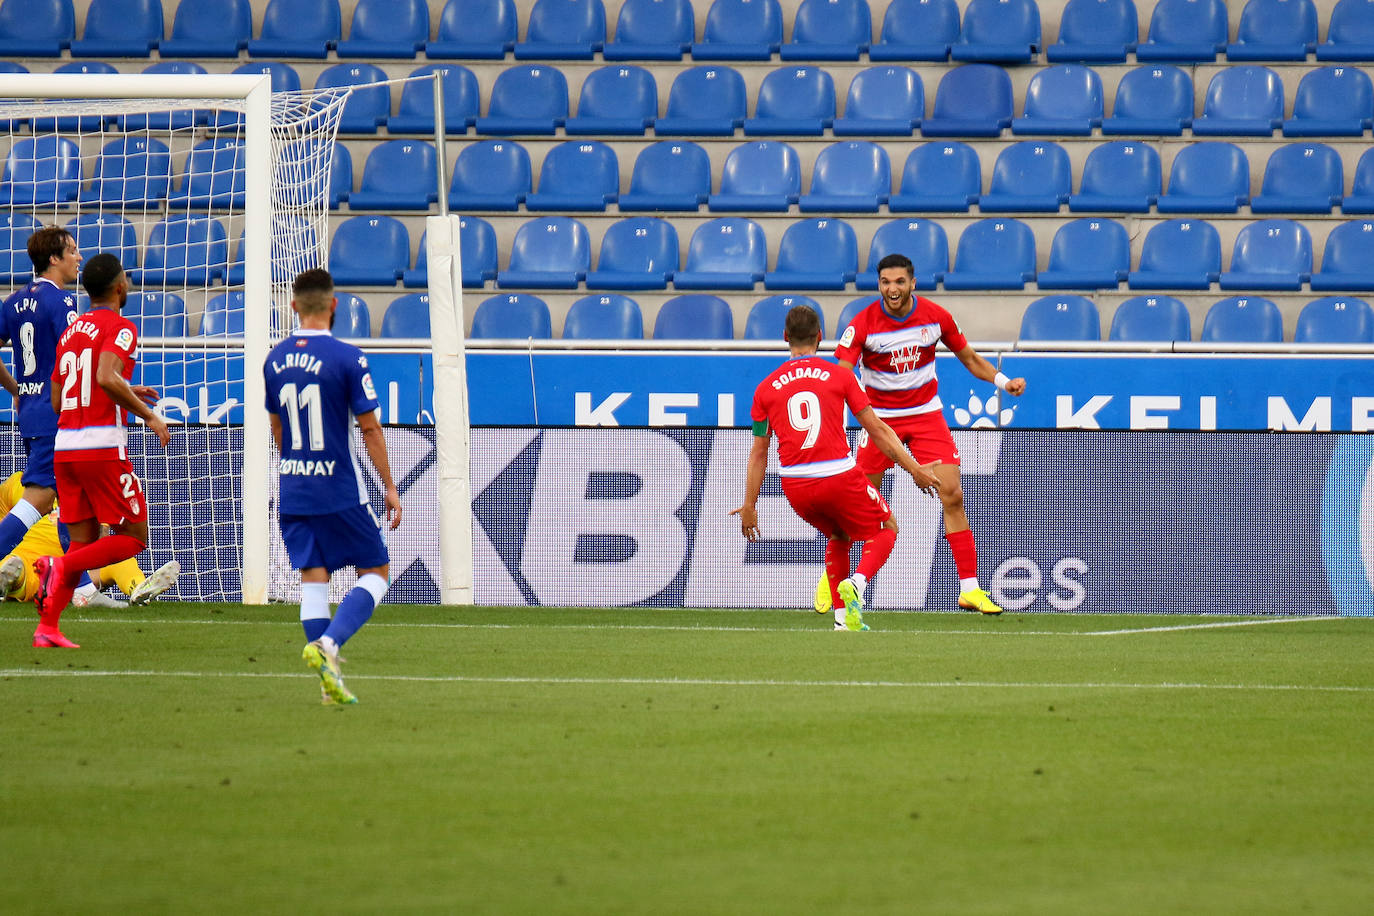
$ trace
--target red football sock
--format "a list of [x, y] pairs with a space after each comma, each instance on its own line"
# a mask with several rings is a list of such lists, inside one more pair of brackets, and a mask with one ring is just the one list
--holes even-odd
[[977, 553], [974, 538], [971, 531], [967, 529], [962, 531], [947, 533], [945, 537], [949, 544], [959, 579], [977, 578], [978, 571]]
[[872, 579], [886, 562], [895, 546], [896, 532], [889, 528], [882, 528], [877, 535], [864, 542], [857, 571], [867, 579]]
[[112, 534], [85, 544], [72, 543], [64, 558], [62, 586], [74, 588], [84, 570], [96, 570], [135, 556], [142, 552], [145, 545], [133, 536], [122, 534]]
[[831, 537], [827, 542], [825, 554], [825, 566], [831, 591], [832, 607], [842, 607], [844, 603], [837, 590], [839, 583], [850, 575], [850, 551], [852, 542]]

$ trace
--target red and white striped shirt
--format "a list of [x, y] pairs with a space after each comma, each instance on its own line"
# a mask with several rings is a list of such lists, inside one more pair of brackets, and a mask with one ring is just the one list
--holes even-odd
[[123, 378], [131, 379], [136, 361], [137, 331], [133, 324], [109, 308], [97, 307], [77, 317], [59, 339], [52, 381], [60, 393], [60, 410], [55, 445], [55, 462], [86, 460], [109, 457], [124, 458], [127, 438], [123, 411], [95, 381], [101, 354], [106, 351], [117, 353], [123, 360]]
[[968, 341], [950, 313], [933, 301], [917, 296], [910, 312], [902, 319], [894, 318], [878, 299], [859, 312], [842, 334], [834, 357], [859, 367], [860, 379], [877, 415], [884, 418], [918, 415], [942, 409], [935, 370], [935, 347], [941, 340], [950, 351], [957, 352], [967, 346]]

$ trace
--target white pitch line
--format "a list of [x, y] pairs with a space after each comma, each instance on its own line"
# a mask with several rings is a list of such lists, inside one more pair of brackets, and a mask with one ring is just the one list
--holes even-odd
[[1265, 625], [1302, 622], [1347, 619], [1332, 615], [1272, 618], [1176, 625], [1082, 632], [1083, 636], [1109, 636], [1194, 630]]

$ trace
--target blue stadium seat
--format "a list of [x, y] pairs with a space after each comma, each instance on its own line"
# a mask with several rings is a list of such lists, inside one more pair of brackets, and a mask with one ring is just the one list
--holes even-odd
[[[478, 217], [465, 216], [460, 218], [461, 283], [464, 288], [481, 288], [487, 282], [495, 279], [498, 265], [498, 248], [494, 229], [490, 223]], [[426, 287], [428, 283], [427, 256], [427, 236], [422, 232], [415, 267], [402, 272], [402, 284], [408, 288]]]
[[[234, 69], [233, 74], [269, 74], [272, 94], [299, 91], [302, 86], [299, 75], [295, 69], [287, 64], [275, 61], [264, 61], [244, 64]], [[232, 111], [219, 111], [213, 118], [211, 126], [218, 128], [229, 128], [243, 123], [243, 115]]]
[[430, 29], [429, 5], [424, 0], [359, 0], [353, 12], [348, 40], [339, 40], [335, 49], [340, 58], [355, 58], [378, 59], [386, 58], [405, 59], [414, 58], [427, 42]]
[[352, 216], [338, 224], [334, 231], [329, 250], [329, 269], [337, 287], [364, 286], [393, 286], [410, 263], [409, 234], [404, 224], [393, 216]]
[[107, 252], [114, 254], [127, 271], [138, 267], [137, 235], [131, 222], [115, 213], [84, 213], [67, 222], [64, 227], [71, 235], [81, 252], [83, 259], [88, 259], [98, 253]]
[[869, 46], [869, 58], [873, 61], [947, 61], [951, 45], [958, 39], [960, 27], [960, 14], [955, 0], [890, 0], [883, 17], [879, 41]]
[[180, 186], [167, 195], [169, 209], [242, 207], [245, 199], [246, 168], [244, 139], [236, 136], [225, 136], [198, 142], [190, 152]]
[[159, 44], [159, 52], [163, 59], [235, 58], [246, 48], [252, 32], [252, 11], [249, 0], [198, 0], [198, 2], [181, 2], [177, 4], [170, 36]]
[[145, 247], [142, 268], [131, 272], [130, 279], [134, 285], [160, 286], [202, 286], [223, 276], [228, 263], [228, 239], [224, 225], [217, 219], [202, 215], [172, 214], [153, 226]]
[[[441, 74], [443, 102], [446, 135], [463, 134], [474, 125], [479, 113], [480, 89], [475, 75], [468, 67], [452, 64], [429, 64], [412, 70], [411, 77], [424, 77], [437, 72]], [[433, 136], [435, 115], [433, 87], [428, 80], [412, 80], [402, 86], [397, 114], [390, 116], [387, 121], [388, 132], [392, 134], [409, 133], [422, 133]]]
[[938, 85], [932, 116], [922, 122], [921, 129], [924, 136], [947, 136], [998, 137], [1003, 128], [1009, 127], [1013, 116], [1013, 94], [1009, 75], [1004, 68], [992, 64], [976, 63], [952, 68], [942, 76]]
[[1057, 230], [1052, 241], [1047, 269], [1038, 273], [1036, 280], [1040, 289], [1115, 289], [1126, 277], [1130, 268], [1130, 239], [1124, 226], [1112, 220], [1085, 218], [1066, 223]]
[[1218, 72], [1210, 81], [1204, 99], [1203, 116], [1193, 119], [1192, 130], [1195, 136], [1219, 135], [1268, 136], [1282, 124], [1284, 112], [1284, 93], [1281, 78], [1273, 69], [1252, 65], [1233, 65]]
[[630, 340], [642, 340], [644, 336], [642, 312], [638, 304], [633, 299], [620, 294], [611, 293], [590, 295], [578, 299], [570, 306], [564, 322], [563, 339]]
[[1318, 143], [1294, 143], [1276, 148], [1270, 155], [1265, 167], [1260, 194], [1251, 199], [1251, 213], [1328, 213], [1340, 202], [1344, 185], [1343, 167], [1339, 153], [1329, 145]]
[[499, 135], [531, 134], [552, 135], [567, 119], [569, 107], [569, 95], [566, 76], [552, 65], [521, 65], [507, 68], [497, 75], [488, 100], [488, 115], [477, 118], [476, 127], [478, 134]]
[[782, 60], [811, 61], [854, 61], [867, 51], [872, 39], [872, 23], [870, 10], [867, 0], [802, 0], [795, 13], [791, 39], [780, 46], [779, 55]]
[[796, 149], [782, 141], [755, 141], [734, 146], [726, 158], [722, 172], [719, 193], [708, 196], [708, 208], [714, 212], [762, 211], [784, 212], [799, 199], [801, 186], [801, 165]]
[[858, 313], [876, 301], [876, 295], [870, 294], [851, 299], [841, 310], [836, 327], [836, 337], [842, 336], [846, 328], [850, 326]]
[[1100, 313], [1092, 301], [1081, 295], [1064, 294], [1041, 297], [1030, 303], [1023, 314], [1017, 341], [1101, 341]]
[[144, 208], [154, 206], [166, 198], [170, 184], [171, 157], [167, 145], [155, 138], [134, 135], [110, 141], [103, 146], [96, 160], [91, 185], [80, 193], [78, 199], [83, 204]]
[[1053, 62], [1125, 63], [1127, 54], [1134, 51], [1138, 42], [1138, 16], [1133, 0], [1068, 0], [1061, 13], [1057, 41], [1046, 48], [1046, 59]]
[[706, 294], [690, 294], [675, 297], [664, 302], [658, 311], [653, 330], [653, 339], [729, 340], [734, 338], [734, 319], [728, 303], [717, 296]]
[[585, 225], [573, 218], [561, 216], [531, 218], [517, 229], [510, 253], [509, 269], [497, 273], [497, 284], [499, 288], [574, 289], [581, 283], [590, 269], [591, 257], [591, 241]]
[[978, 207], [985, 212], [1057, 212], [1061, 204], [1067, 201], [1071, 192], [1071, 164], [1066, 150], [1053, 141], [1020, 141], [1005, 147], [998, 155], [994, 165], [989, 192], [981, 196]]
[[1069, 209], [1073, 212], [1107, 211], [1112, 212], [1148, 212], [1162, 193], [1162, 171], [1158, 151], [1151, 145], [1134, 141], [1112, 141], [1095, 146], [1088, 155], [1084, 165], [1079, 193], [1069, 196]]
[[146, 57], [157, 47], [164, 34], [164, 16], [161, 0], [91, 0], [85, 12], [82, 38], [71, 42], [69, 50], [73, 58]]
[[1038, 52], [1041, 44], [1041, 26], [1039, 10], [1036, 0], [970, 0], [964, 10], [963, 23], [959, 37], [951, 46], [951, 59], [958, 61], [973, 61], [1007, 63], [1023, 63], [1031, 61]]
[[528, 151], [518, 142], [511, 140], [485, 140], [466, 145], [458, 156], [453, 171], [448, 199], [450, 209], [456, 211], [479, 210], [517, 210], [532, 189], [532, 168]]
[[201, 336], [228, 337], [243, 336], [245, 317], [245, 293], [239, 290], [216, 294], [207, 301], [202, 314]]
[[1220, 288], [1230, 290], [1298, 290], [1309, 280], [1312, 272], [1313, 256], [1310, 234], [1302, 224], [1287, 219], [1267, 219], [1248, 224], [1241, 229], [1235, 241], [1229, 270], [1219, 276]]
[[[120, 315], [134, 323], [141, 341], [146, 337], [180, 337], [186, 335], [186, 311], [183, 297], [172, 293], [159, 291], [131, 292]], [[120, 261], [127, 267], [127, 262]]]
[[1180, 300], [1170, 296], [1139, 296], [1128, 299], [1120, 304], [1113, 316], [1108, 337], [1109, 341], [1150, 342], [1191, 342], [1191, 318], [1187, 308]]
[[1301, 77], [1295, 96], [1292, 117], [1283, 122], [1283, 135], [1291, 137], [1360, 136], [1374, 124], [1374, 88], [1369, 77], [1364, 71], [1354, 67], [1328, 66], [1310, 70]]
[[337, 304], [333, 332], [335, 336], [346, 339], [366, 339], [371, 337], [371, 324], [370, 311], [365, 301], [354, 293], [336, 292]]
[[842, 219], [818, 218], [791, 223], [785, 230], [779, 246], [775, 270], [764, 274], [764, 288], [771, 290], [841, 290], [854, 281], [858, 268], [858, 249], [854, 229]]
[[[374, 134], [387, 120], [390, 115], [390, 86], [384, 84], [388, 77], [378, 66], [366, 63], [342, 63], [327, 68], [320, 73], [315, 83], [315, 89], [354, 87], [347, 100], [341, 114], [338, 129], [341, 133]], [[371, 83], [384, 83], [380, 85], [363, 86]], [[432, 92], [432, 87], [426, 85], [426, 89]]]
[[831, 130], [835, 136], [895, 136], [910, 137], [924, 117], [924, 90], [919, 75], [907, 66], [878, 66], [861, 71], [853, 77], [849, 87], [843, 116], [834, 119]]
[[[307, 195], [319, 192], [320, 188], [310, 185], [323, 185], [331, 209], [335, 209], [351, 195], [353, 174], [352, 160], [346, 145], [342, 143], [331, 143], [326, 146], [321, 140], [311, 137], [300, 137], [284, 141], [280, 151], [282, 166], [291, 174], [302, 177], [302, 194]], [[323, 168], [319, 161], [322, 150], [327, 150], [330, 157], [328, 168]]]
[[659, 142], [643, 147], [635, 158], [628, 192], [620, 196], [618, 207], [623, 212], [646, 211], [696, 211], [708, 198], [711, 188], [710, 159], [703, 148], [691, 141], [673, 140]]
[[1316, 299], [1306, 305], [1299, 314], [1296, 322], [1294, 339], [1295, 343], [1363, 344], [1374, 343], [1374, 312], [1366, 302], [1357, 298], [1332, 296]]
[[568, 135], [592, 134], [641, 135], [654, 123], [658, 109], [657, 85], [652, 73], [643, 67], [624, 65], [603, 67], [588, 74], [581, 87], [576, 116], [566, 119], [564, 129]]
[[1316, 46], [1316, 59], [1320, 61], [1374, 61], [1374, 0], [1339, 0], [1332, 9], [1329, 21], [1327, 41]]
[[15, 141], [6, 158], [0, 183], [0, 204], [12, 206], [63, 203], [75, 200], [81, 189], [82, 174], [79, 146], [70, 138], [50, 135], [27, 137]]
[[1032, 76], [1026, 92], [1023, 116], [1012, 121], [1012, 132], [1018, 134], [1089, 136], [1101, 124], [1104, 114], [1103, 91], [1100, 78], [1094, 70], [1080, 64], [1062, 64], [1042, 69]]
[[1156, 202], [1157, 210], [1161, 213], [1233, 213], [1249, 201], [1250, 166], [1245, 152], [1233, 143], [1221, 141], [1200, 141], [1181, 148], [1172, 163], [1167, 193], [1161, 195]]
[[1136, 68], [1126, 73], [1118, 84], [1111, 117], [1104, 118], [1101, 127], [1102, 133], [1108, 135], [1179, 135], [1192, 124], [1194, 111], [1194, 85], [1188, 73], [1176, 66], [1162, 64]]
[[684, 269], [674, 274], [673, 283], [676, 289], [751, 289], [762, 279], [767, 267], [767, 242], [763, 229], [757, 222], [741, 217], [720, 217], [699, 225], [694, 231], [690, 240]]
[[0, 281], [13, 284], [22, 281], [26, 281], [32, 277], [33, 265], [27, 253], [27, 240], [41, 225], [37, 219], [30, 215], [22, 213], [9, 212], [0, 214]]
[[619, 164], [614, 150], [604, 143], [593, 140], [571, 140], [554, 146], [546, 152], [541, 167], [537, 191], [528, 194], [524, 200], [528, 210], [605, 211], [607, 204], [616, 202], [619, 189]]
[[342, 37], [342, 18], [338, 0], [269, 0], [266, 6], [259, 36], [248, 43], [249, 56], [267, 58], [303, 58], [324, 59]]
[[765, 76], [759, 90], [755, 116], [742, 122], [745, 134], [752, 136], [802, 135], [819, 136], [832, 125], [836, 112], [836, 100], [833, 79], [827, 71], [815, 66], [791, 66], [772, 71]]
[[1334, 227], [1327, 237], [1323, 250], [1321, 270], [1312, 274], [1310, 284], [1314, 291], [1374, 290], [1374, 220], [1354, 220], [1341, 223]]
[[1229, 18], [1224, 0], [1159, 0], [1152, 13], [1146, 42], [1137, 45], [1136, 58], [1140, 61], [1206, 62], [1214, 60], [1219, 51], [1224, 50], [1228, 38]]
[[943, 286], [950, 290], [979, 290], [1022, 289], [1026, 283], [1034, 279], [1036, 267], [1036, 250], [1033, 232], [1027, 224], [1014, 219], [988, 218], [974, 223], [965, 228], [959, 239], [952, 271], [944, 275]]
[[0, 58], [59, 57], [69, 47], [75, 36], [75, 13], [72, 0], [3, 0], [0, 4]]
[[691, 55], [694, 60], [767, 60], [780, 49], [783, 36], [783, 17], [779, 0], [713, 0], [708, 10], [704, 25], [703, 41], [691, 45]]
[[[302, 251], [316, 251], [316, 236], [313, 224], [300, 215], [281, 214], [274, 220], [269, 242], [268, 276], [271, 282], [288, 284], [294, 279], [295, 271], [292, 266], [292, 260], [300, 257]], [[243, 284], [245, 279], [245, 242], [246, 234], [241, 231], [234, 255], [222, 277], [226, 286], [238, 286]]]
[[513, 50], [518, 34], [518, 17], [514, 0], [447, 0], [441, 12], [436, 40], [427, 42], [425, 48], [426, 57], [430, 59], [500, 59]]
[[474, 312], [470, 337], [481, 339], [552, 339], [552, 320], [547, 304], [540, 298], [527, 294], [497, 294], [483, 301]]
[[1227, 59], [1231, 61], [1303, 61], [1315, 48], [1318, 31], [1316, 10], [1312, 0], [1247, 0], [1240, 17], [1237, 41], [1226, 46]]
[[392, 300], [384, 312], [378, 336], [385, 338], [399, 338], [428, 339], [430, 335], [430, 314], [429, 297], [427, 293], [414, 293], [400, 296]]
[[891, 193], [892, 181], [890, 162], [886, 150], [874, 143], [858, 140], [838, 142], [823, 148], [817, 156], [813, 167], [810, 192], [799, 197], [800, 212], [876, 212], [888, 199]]
[[[655, 121], [654, 128], [657, 135], [730, 136], [743, 124], [746, 113], [746, 89], [742, 75], [731, 67], [707, 65], [685, 69], [675, 77], [670, 88], [665, 115]], [[716, 0], [723, 3], [731, 0]]]
[[799, 306], [808, 306], [820, 317], [821, 329], [825, 329], [825, 317], [820, 304], [810, 297], [799, 295], [773, 295], [760, 300], [752, 306], [746, 318], [743, 339], [777, 341], [784, 339], [785, 326], [787, 313], [793, 308]]
[[1219, 234], [1214, 226], [1204, 220], [1193, 218], [1178, 218], [1157, 224], [1148, 231], [1144, 240], [1138, 269], [1127, 274], [1128, 286], [1133, 289], [1206, 289], [1219, 277], [1222, 258]]
[[[39, 134], [55, 132], [66, 133], [78, 131], [85, 133], [97, 132], [106, 128], [113, 123], [114, 118], [100, 115], [31, 118], [31, 128], [34, 134]], [[71, 61], [54, 68], [53, 73], [98, 74], [114, 74], [118, 72], [114, 66], [104, 61]]]
[[[120, 115], [115, 118], [116, 129], [125, 132], [136, 132], [150, 130], [180, 130], [199, 124], [207, 124], [209, 112], [205, 110], [177, 109], [178, 110]], [[195, 75], [208, 73], [200, 64], [186, 61], [160, 60], [144, 68], [141, 72], [151, 74]]]
[[627, 0], [621, 5], [616, 24], [614, 40], [606, 42], [603, 48], [603, 59], [610, 61], [641, 60], [680, 60], [684, 52], [690, 48], [695, 36], [695, 20], [693, 7], [690, 0]]
[[977, 153], [971, 146], [957, 141], [924, 143], [909, 153], [903, 168], [900, 191], [889, 199], [888, 205], [891, 212], [964, 212], [977, 201], [981, 193], [981, 163]]
[[1247, 343], [1279, 343], [1283, 341], [1283, 321], [1278, 307], [1271, 300], [1252, 296], [1237, 296], [1220, 300], [1210, 307], [1205, 317], [1200, 339], [1204, 342]]
[[931, 220], [911, 218], [892, 220], [879, 226], [871, 240], [866, 270], [856, 275], [855, 286], [861, 290], [876, 290], [878, 281], [877, 265], [887, 254], [902, 253], [913, 262], [913, 285], [915, 289], [934, 290], [948, 271], [950, 262], [947, 237], [942, 225]]
[[596, 269], [587, 273], [585, 283], [587, 289], [632, 290], [665, 289], [680, 263], [679, 239], [673, 222], [655, 217], [632, 217], [619, 220], [607, 227], [603, 235]]
[[606, 40], [607, 24], [603, 0], [535, 0], [529, 14], [526, 31], [526, 40], [515, 44], [514, 53], [515, 59], [544, 60], [590, 60], [601, 50]]
[[1358, 159], [1354, 173], [1351, 193], [1342, 198], [1341, 211], [1346, 214], [1367, 214], [1374, 213], [1374, 149], [1367, 149]]
[[349, 208], [356, 210], [426, 210], [437, 198], [437, 170], [434, 147], [431, 143], [415, 140], [390, 140], [373, 147], [365, 163], [359, 190], [349, 194]]

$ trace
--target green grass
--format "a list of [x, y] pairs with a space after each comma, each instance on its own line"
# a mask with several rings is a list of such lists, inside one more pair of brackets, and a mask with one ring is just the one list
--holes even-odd
[[870, 614], [871, 634], [829, 633], [829, 619], [806, 612], [385, 608], [347, 649], [346, 678], [362, 703], [346, 710], [318, 706], [318, 682], [300, 662], [295, 608], [159, 604], [155, 608], [63, 619], [81, 651], [27, 649], [34, 618], [18, 604], [0, 610], [0, 805], [0, 913], [399, 912], [534, 914], [836, 914], [1366, 913], [1374, 909], [1374, 666], [1374, 621], [1012, 615]]

